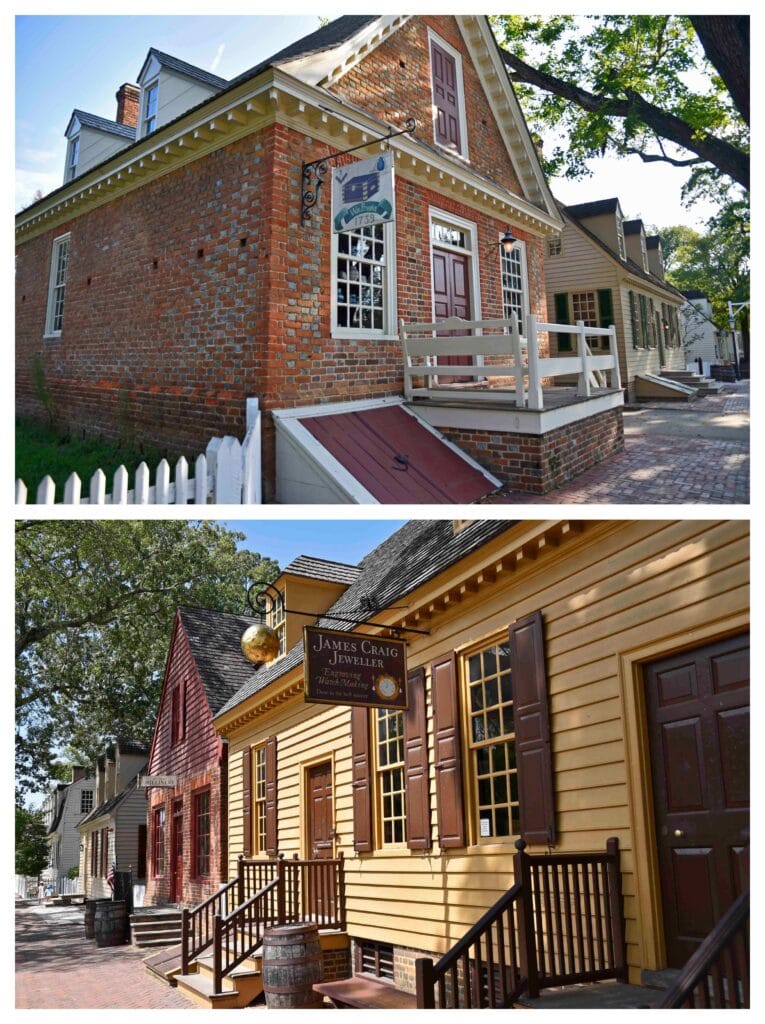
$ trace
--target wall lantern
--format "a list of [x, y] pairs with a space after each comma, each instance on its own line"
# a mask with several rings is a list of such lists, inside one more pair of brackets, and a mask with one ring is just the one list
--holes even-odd
[[518, 240], [512, 233], [510, 228], [507, 227], [504, 234], [499, 241], [499, 245], [508, 256], [512, 251], [515, 244]]

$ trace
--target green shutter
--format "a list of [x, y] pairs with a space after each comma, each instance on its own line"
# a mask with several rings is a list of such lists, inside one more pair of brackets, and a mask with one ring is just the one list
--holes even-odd
[[648, 310], [646, 297], [643, 293], [638, 295], [639, 301], [641, 328], [641, 332], [642, 348], [648, 348], [649, 344], [648, 333]]
[[[556, 293], [554, 296], [556, 323], [565, 324], [570, 323], [568, 293]], [[570, 334], [556, 334], [558, 351], [572, 351], [572, 343]]]
[[597, 291], [597, 295], [599, 318], [599, 327], [608, 328], [614, 324], [614, 318], [612, 294], [611, 289], [602, 289]]
[[630, 290], [629, 293], [629, 299], [632, 334], [632, 342], [633, 348], [637, 349], [639, 346], [639, 340], [638, 335], [639, 331], [636, 299], [634, 291]]

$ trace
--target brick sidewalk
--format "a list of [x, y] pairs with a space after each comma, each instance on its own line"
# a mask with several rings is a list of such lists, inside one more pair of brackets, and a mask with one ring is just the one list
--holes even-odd
[[[749, 444], [741, 442], [690, 436], [674, 437], [640, 432], [639, 428], [625, 432], [625, 451], [584, 472], [571, 482], [545, 495], [534, 495], [506, 488], [487, 499], [490, 504], [601, 504], [748, 504], [750, 481]], [[749, 381], [728, 385], [728, 394], [707, 397], [704, 407], [694, 402], [695, 411], [707, 413], [749, 413]], [[661, 403], [650, 403], [650, 408], [662, 408]], [[675, 406], [673, 410], [679, 417], [684, 413]]]
[[116, 1009], [197, 1008], [174, 989], [151, 977], [141, 963], [146, 951], [130, 946], [98, 948], [93, 940], [84, 939], [83, 910], [16, 904], [16, 1008], [70, 1009], [91, 1008]]

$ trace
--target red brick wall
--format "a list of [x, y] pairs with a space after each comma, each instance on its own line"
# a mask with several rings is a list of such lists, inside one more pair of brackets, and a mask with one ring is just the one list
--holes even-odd
[[442, 16], [419, 16], [411, 19], [335, 84], [330, 90], [361, 106], [393, 125], [401, 127], [408, 116], [417, 120], [417, 135], [430, 145], [436, 145], [433, 131], [431, 78], [428, 27], [462, 56], [466, 120], [468, 128], [468, 156], [471, 167], [517, 194], [521, 192], [517, 178], [484, 91], [455, 19]]
[[442, 433], [468, 453], [503, 482], [518, 490], [541, 494], [560, 486], [609, 456], [624, 449], [622, 409], [614, 409], [557, 429], [542, 436], [487, 431], [440, 428]]

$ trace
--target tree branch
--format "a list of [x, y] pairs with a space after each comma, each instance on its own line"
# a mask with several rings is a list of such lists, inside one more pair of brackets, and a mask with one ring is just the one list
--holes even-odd
[[684, 121], [646, 101], [639, 93], [629, 89], [624, 99], [590, 92], [578, 85], [532, 67], [515, 55], [501, 48], [504, 63], [512, 70], [511, 78], [551, 93], [576, 105], [589, 112], [622, 119], [632, 116], [636, 117], [656, 134], [695, 154], [703, 161], [709, 162], [745, 188], [749, 189], [749, 155], [724, 140], [718, 139], [708, 133], [698, 133]]

